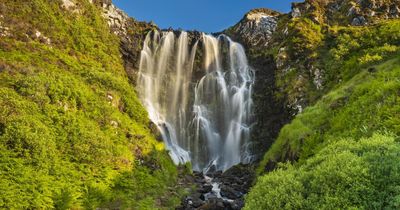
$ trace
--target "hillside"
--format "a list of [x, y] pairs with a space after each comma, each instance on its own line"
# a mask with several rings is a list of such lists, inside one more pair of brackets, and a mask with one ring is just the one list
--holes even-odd
[[[180, 199], [170, 195], [163, 197], [170, 186], [176, 186], [177, 170], [165, 151], [163, 143], [156, 139], [154, 129], [137, 97], [124, 66], [120, 49], [120, 38], [113, 34], [104, 16], [103, 2], [47, 0], [17, 1], [0, 0], [0, 177], [0, 208], [17, 209], [66, 209], [125, 208], [129, 207], [134, 209], [167, 208]], [[130, 20], [135, 27], [125, 33], [133, 38], [135, 34], [142, 34], [144, 24]], [[140, 40], [132, 38], [137, 41], [136, 47], [140, 49], [141, 45]]]
[[[398, 201], [400, 181], [398, 164], [400, 151], [400, 144], [398, 140], [400, 112], [399, 95], [400, 57], [398, 56], [385, 62], [363, 69], [355, 76], [326, 95], [314, 105], [307, 108], [290, 123], [283, 128], [274, 144], [267, 152], [259, 169], [260, 174], [265, 170], [273, 171], [259, 177], [258, 181], [246, 199], [247, 205], [245, 209], [329, 209], [333, 208], [392, 209], [400, 208]], [[288, 163], [278, 165], [277, 169], [273, 170], [279, 161], [293, 160], [292, 164]]]
[[[293, 3], [291, 13], [287, 14], [266, 13], [262, 10], [255, 10], [249, 13], [253, 16], [264, 16], [264, 21], [255, 26], [248, 23], [254, 22], [247, 14], [242, 21], [225, 32], [239, 40], [243, 41], [256, 69], [256, 76], [274, 75], [268, 84], [261, 87], [257, 111], [262, 119], [270, 119], [272, 105], [264, 102], [267, 95], [280, 104], [276, 105], [287, 112], [286, 117], [290, 122], [278, 130], [275, 122], [269, 123], [258, 121], [254, 135], [259, 139], [264, 139], [265, 145], [271, 145], [264, 156], [257, 171], [259, 178], [247, 197], [245, 209], [326, 209], [345, 208], [380, 209], [384, 208], [395, 209], [399, 208], [398, 200], [399, 172], [397, 165], [399, 150], [398, 136], [400, 131], [398, 126], [400, 109], [398, 101], [399, 95], [399, 67], [400, 33], [399, 6], [397, 1], [321, 1]], [[257, 35], [259, 30], [269, 30], [262, 46]], [[243, 27], [258, 28], [254, 33], [241, 33]], [[265, 129], [269, 130], [273, 135], [265, 135]], [[278, 111], [280, 121], [285, 115]], [[268, 63], [260, 65], [260, 60]], [[269, 27], [265, 27], [265, 23], [270, 23]], [[279, 130], [275, 134], [270, 131]]]

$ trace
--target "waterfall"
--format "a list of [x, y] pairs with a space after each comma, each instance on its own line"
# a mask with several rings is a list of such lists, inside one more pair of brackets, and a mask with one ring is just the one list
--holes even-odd
[[222, 35], [215, 37], [211, 35], [202, 34], [197, 40], [193, 40], [187, 32], [181, 32], [177, 37], [174, 32], [161, 32], [155, 31], [148, 34], [145, 40], [141, 54], [140, 67], [137, 84], [139, 96], [147, 109], [150, 118], [158, 127], [172, 159], [177, 165], [191, 161], [194, 171], [205, 171], [212, 167], [216, 170], [225, 170], [236, 164], [249, 162], [253, 159], [249, 149], [250, 141], [250, 128], [252, 121], [252, 88], [254, 80], [254, 73], [248, 65], [247, 59], [243, 47], [226, 36]]

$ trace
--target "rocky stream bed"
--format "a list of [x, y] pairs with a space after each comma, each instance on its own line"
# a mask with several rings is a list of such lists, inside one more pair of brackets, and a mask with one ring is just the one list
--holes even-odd
[[244, 204], [244, 196], [248, 191], [254, 179], [254, 172], [252, 166], [248, 165], [238, 165], [222, 173], [221, 171], [207, 172], [206, 174], [199, 172], [194, 172], [193, 175], [185, 177], [185, 182], [192, 182], [196, 186], [188, 190], [189, 194], [183, 198], [181, 206], [176, 209], [179, 210], [191, 210], [195, 209], [204, 210], [238, 210], [243, 208]]

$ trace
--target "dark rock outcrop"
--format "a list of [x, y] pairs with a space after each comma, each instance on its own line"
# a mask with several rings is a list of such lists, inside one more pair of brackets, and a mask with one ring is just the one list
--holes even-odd
[[277, 136], [280, 130], [291, 118], [290, 109], [286, 108], [284, 103], [284, 99], [276, 97], [278, 90], [276, 86], [276, 77], [277, 67], [273, 56], [258, 55], [258, 56], [250, 56], [250, 62], [255, 71], [256, 79], [254, 86], [253, 101], [254, 99], [254, 113], [256, 117], [256, 122], [253, 128], [252, 137], [254, 143], [254, 148], [253, 150], [257, 156], [261, 158], [265, 151], [270, 147]]

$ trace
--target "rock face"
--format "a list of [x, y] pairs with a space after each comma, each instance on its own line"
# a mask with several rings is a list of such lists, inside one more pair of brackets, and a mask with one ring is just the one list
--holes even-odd
[[232, 35], [236, 36], [232, 38], [235, 38], [248, 48], [255, 47], [267, 47], [271, 39], [272, 34], [276, 29], [278, 17], [281, 14], [273, 10], [265, 9], [255, 9], [246, 14], [242, 20], [239, 23], [223, 32]]
[[252, 131], [251, 137], [255, 143], [253, 151], [260, 159], [268, 147], [269, 148], [278, 134], [281, 128], [291, 119], [290, 110], [285, 105], [284, 99], [275, 97], [278, 91], [279, 91], [276, 85], [277, 73], [277, 65], [273, 56], [261, 55], [252, 55], [250, 58], [250, 63], [254, 69], [256, 77], [253, 96], [254, 104], [254, 110], [256, 118], [256, 122]]
[[255, 116], [257, 116], [255, 125], [253, 127], [252, 138], [255, 143], [253, 146], [253, 152], [260, 158], [265, 151], [270, 146], [277, 135], [280, 129], [289, 119], [289, 115], [283, 100], [276, 98], [275, 95], [277, 90], [276, 85], [277, 62], [272, 55], [264, 55], [263, 51], [273, 45], [273, 36], [276, 32], [278, 24], [278, 20], [283, 15], [270, 9], [255, 9], [246, 14], [242, 20], [234, 26], [222, 32], [235, 40], [243, 44], [246, 49], [250, 65], [254, 68], [256, 78], [253, 95]]

